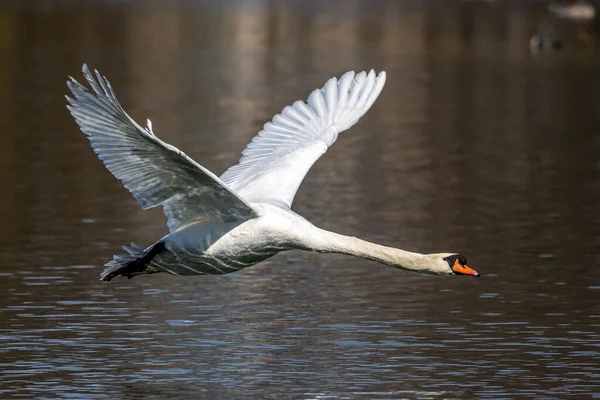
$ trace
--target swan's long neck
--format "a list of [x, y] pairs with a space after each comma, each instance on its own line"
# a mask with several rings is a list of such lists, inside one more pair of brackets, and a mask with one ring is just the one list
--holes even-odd
[[307, 249], [320, 252], [345, 254], [371, 260], [394, 267], [418, 272], [431, 273], [428, 269], [423, 254], [410, 252], [398, 249], [375, 244], [370, 242], [353, 237], [342, 235], [314, 227], [315, 230], [309, 239], [305, 239]]

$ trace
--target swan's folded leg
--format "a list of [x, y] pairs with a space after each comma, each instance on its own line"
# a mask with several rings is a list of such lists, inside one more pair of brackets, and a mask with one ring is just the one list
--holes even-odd
[[109, 281], [115, 277], [121, 275], [130, 278], [144, 272], [154, 257], [163, 251], [165, 247], [165, 242], [158, 242], [148, 248], [144, 249], [132, 243], [132, 247], [123, 246], [123, 249], [129, 254], [123, 255], [115, 255], [112, 260], [105, 264], [106, 269], [101, 273], [100, 280]]

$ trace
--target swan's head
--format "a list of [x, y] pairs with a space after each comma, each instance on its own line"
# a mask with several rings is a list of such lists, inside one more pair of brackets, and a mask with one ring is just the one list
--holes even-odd
[[467, 264], [467, 260], [465, 256], [461, 254], [451, 254], [443, 258], [449, 268], [454, 275], [471, 275], [476, 277], [480, 276], [478, 272], [470, 268]]
[[425, 256], [428, 260], [429, 268], [431, 273], [439, 275], [469, 275], [479, 277], [479, 273], [468, 266], [466, 257], [464, 255], [455, 253], [442, 253], [438, 254], [430, 254]]

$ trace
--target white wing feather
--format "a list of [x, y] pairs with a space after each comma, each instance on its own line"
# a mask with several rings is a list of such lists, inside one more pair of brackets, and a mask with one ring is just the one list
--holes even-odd
[[347, 72], [339, 80], [332, 78], [320, 89], [313, 91], [308, 98], [307, 103], [300, 101], [286, 107], [269, 122], [264, 127], [253, 139], [244, 150], [238, 164], [231, 167], [221, 176], [221, 180], [248, 202], [265, 202], [290, 207], [298, 188], [311, 166], [336, 140], [339, 133], [352, 127], [369, 109], [380, 94], [386, 79], [386, 73], [382, 72], [376, 75], [372, 69], [368, 74], [364, 72], [357, 73]]
[[257, 216], [252, 207], [234, 193], [216, 176], [198, 164], [176, 148], [160, 140], [154, 135], [151, 123], [148, 119], [146, 130], [137, 124], [122, 108], [109, 82], [96, 71], [96, 80], [85, 64], [82, 72], [94, 92], [92, 92], [72, 78], [67, 83], [75, 98], [66, 97], [70, 104], [68, 108], [83, 132], [87, 135], [94, 150], [110, 172], [123, 183], [144, 209], [163, 205], [170, 230], [174, 231], [182, 226], [200, 219], [217, 222], [228, 222], [234, 220], [246, 220]]

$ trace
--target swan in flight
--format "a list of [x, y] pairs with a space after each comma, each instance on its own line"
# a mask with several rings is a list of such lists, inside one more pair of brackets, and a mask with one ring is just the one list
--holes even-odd
[[293, 199], [303, 179], [310, 168], [336, 140], [339, 134], [353, 126], [369, 109], [380, 94], [386, 79], [385, 73], [346, 72], [340, 79], [332, 78], [323, 87], [312, 92], [306, 102], [297, 101], [272, 119], [245, 148], [239, 161], [219, 177], [155, 135], [149, 119], [145, 128], [136, 123], [122, 108], [108, 80], [95, 71], [93, 75], [85, 64], [82, 73], [92, 90], [70, 77], [67, 84], [74, 97], [67, 96], [68, 108], [95, 151], [106, 167], [135, 197], [144, 210], [162, 204], [170, 233], [147, 248], [133, 244], [122, 247], [126, 254], [115, 255], [101, 274], [101, 280], [110, 281], [113, 277], [165, 272], [176, 275], [226, 274], [254, 265], [282, 251], [296, 249], [327, 253], [341, 253], [374, 261], [401, 269], [433, 275], [480, 275], [468, 266], [465, 256], [455, 253], [421, 254], [375, 244], [353, 237], [341, 235], [318, 228], [291, 210]]

